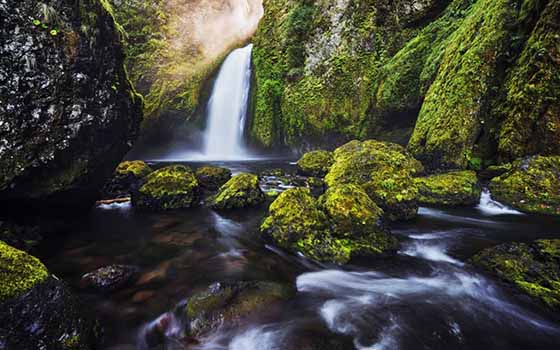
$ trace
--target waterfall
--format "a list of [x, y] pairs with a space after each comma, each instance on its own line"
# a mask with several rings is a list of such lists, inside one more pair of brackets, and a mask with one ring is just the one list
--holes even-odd
[[208, 113], [207, 126], [205, 130], [203, 156], [209, 160], [237, 160], [246, 158], [248, 155], [243, 142], [243, 135], [246, 118], [251, 79], [251, 64], [252, 44], [243, 48], [237, 49], [228, 55], [219, 72], [208, 105]]

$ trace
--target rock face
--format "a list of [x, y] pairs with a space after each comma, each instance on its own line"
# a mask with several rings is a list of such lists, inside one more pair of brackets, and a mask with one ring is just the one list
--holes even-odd
[[206, 189], [211, 190], [217, 190], [228, 181], [231, 179], [231, 171], [226, 168], [205, 166], [200, 168], [196, 172], [196, 176], [201, 186]]
[[146, 177], [145, 183], [139, 190], [134, 192], [132, 198], [132, 203], [134, 207], [147, 210], [168, 210], [188, 208], [198, 205], [199, 195], [199, 185], [194, 173], [190, 168], [180, 165], [173, 165], [155, 171]]
[[475, 171], [458, 171], [438, 175], [434, 175], [427, 177], [415, 178], [414, 181], [418, 189], [419, 195], [418, 200], [421, 205], [465, 206], [474, 205], [480, 202], [481, 188], [476, 175]]
[[502, 202], [524, 212], [554, 215], [560, 215], [560, 156], [550, 157], [536, 156], [519, 160], [514, 162], [510, 170], [499, 177], [493, 179], [489, 186], [493, 197]]
[[395, 144], [371, 140], [363, 142], [352, 141], [336, 149], [334, 153], [334, 163], [324, 180], [330, 188], [340, 184], [356, 184], [362, 186], [373, 201], [385, 211], [385, 215], [391, 220], [409, 219], [415, 216], [418, 208], [417, 199], [418, 191], [413, 179], [413, 176], [422, 172], [423, 168], [419, 162], [406, 153], [402, 147]]
[[113, 176], [105, 186], [103, 191], [105, 196], [112, 199], [115, 198], [128, 197], [141, 186], [144, 179], [148, 175], [153, 171], [144, 161], [136, 160], [138, 161], [127, 161], [120, 163], [115, 171]]
[[332, 152], [317, 150], [319, 151], [314, 151], [304, 154], [302, 158], [297, 162], [298, 172], [303, 175], [321, 178], [325, 176], [328, 172], [331, 166], [334, 162]]
[[271, 204], [268, 215], [261, 225], [261, 231], [264, 237], [280, 247], [295, 253], [299, 252], [313, 260], [343, 264], [348, 263], [353, 257], [366, 256], [375, 256], [396, 251], [398, 244], [395, 238], [383, 230], [380, 224], [380, 219], [383, 211], [375, 205], [363, 190], [355, 185], [345, 185], [329, 189], [319, 200], [315, 199], [307, 188], [296, 188], [285, 191]]
[[243, 173], [235, 176], [220, 188], [217, 194], [213, 199], [211, 204], [212, 208], [223, 210], [238, 209], [259, 205], [265, 201], [265, 196], [259, 185], [259, 181], [256, 175], [245, 173]]
[[94, 202], [99, 191], [118, 163], [130, 148], [138, 129], [142, 113], [142, 101], [132, 88], [123, 65], [124, 59], [120, 33], [106, 1], [94, 0], [76, 1], [64, 0], [46, 2], [6, 0], [0, 4], [2, 45], [0, 49], [0, 205], [4, 206], [48, 209], [89, 207]]
[[554, 310], [560, 310], [560, 239], [552, 240], [538, 240], [528, 244], [522, 243], [507, 243], [484, 250], [471, 259], [474, 264], [495, 274], [505, 281], [511, 284], [526, 294], [540, 301]]
[[98, 269], [82, 276], [80, 284], [84, 288], [91, 288], [103, 292], [109, 292], [117, 290], [132, 282], [136, 278], [138, 277], [138, 268], [134, 266], [122, 265], [110, 265]]
[[0, 276], [0, 349], [38, 349], [42, 348], [68, 350], [81, 349], [85, 350], [94, 349], [100, 337], [100, 330], [96, 328], [93, 322], [85, 316], [84, 309], [76, 298], [71, 294], [65, 284], [59, 280], [50, 276], [47, 270], [39, 260], [0, 241], [0, 264], [2, 268]]

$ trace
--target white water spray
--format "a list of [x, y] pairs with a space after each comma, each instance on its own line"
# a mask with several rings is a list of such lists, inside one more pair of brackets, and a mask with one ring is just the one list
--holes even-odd
[[489, 190], [485, 188], [482, 192], [480, 202], [477, 208], [479, 211], [486, 215], [524, 215], [524, 214], [492, 199], [491, 194]]
[[203, 154], [204, 158], [208, 160], [238, 160], [247, 158], [247, 152], [243, 144], [243, 134], [246, 117], [251, 78], [251, 65], [252, 43], [246, 47], [234, 50], [226, 59], [223, 64], [216, 80], [208, 106], [208, 118], [205, 136]]

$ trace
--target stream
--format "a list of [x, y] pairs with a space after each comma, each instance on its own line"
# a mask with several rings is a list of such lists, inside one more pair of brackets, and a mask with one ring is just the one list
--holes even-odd
[[[192, 294], [217, 281], [266, 280], [296, 284], [298, 292], [295, 299], [261, 313], [242, 325], [232, 329], [225, 326], [191, 349], [271, 350], [304, 349], [306, 342], [314, 339], [340, 337], [357, 349], [557, 349], [560, 342], [560, 325], [557, 318], [493, 278], [476, 271], [468, 263], [468, 259], [481, 249], [509, 241], [531, 241], [538, 238], [560, 238], [560, 220], [547, 217], [524, 215], [490, 200], [486, 191], [478, 207], [458, 209], [421, 208], [415, 220], [392, 225], [392, 230], [403, 242], [397, 257], [361, 261], [349, 266], [321, 265], [264, 244], [258, 237], [258, 227], [266, 212], [265, 207], [223, 214], [205, 208], [163, 213], [144, 213], [133, 210], [129, 203], [98, 206], [84, 219], [75, 224], [75, 232], [67, 237], [48, 241], [42, 257], [53, 273], [70, 283], [106, 327], [106, 350], [125, 350], [142, 349], [140, 338], [144, 326]], [[109, 264], [127, 264], [139, 266], [142, 274], [135, 284], [111, 294], [103, 295], [78, 288], [83, 274]], [[279, 168], [295, 174], [295, 168], [289, 160], [262, 161], [218, 163], [237, 173], [241, 171], [259, 172], [264, 169]], [[185, 349], [170, 336], [164, 349]], [[278, 182], [278, 191], [290, 187]]]

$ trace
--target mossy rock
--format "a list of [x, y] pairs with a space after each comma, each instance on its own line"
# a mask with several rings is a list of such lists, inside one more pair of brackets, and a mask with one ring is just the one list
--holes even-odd
[[24, 252], [12, 247], [1, 241], [0, 242], [0, 297], [0, 302], [12, 298], [16, 297], [24, 293], [40, 283], [46, 280], [49, 274], [45, 266], [36, 258]]
[[298, 172], [303, 175], [315, 177], [324, 177], [328, 172], [334, 161], [332, 152], [321, 150], [317, 150], [304, 154], [301, 159], [297, 162]]
[[196, 172], [196, 176], [201, 186], [209, 190], [217, 190], [228, 181], [231, 179], [232, 172], [229, 169], [220, 167], [205, 166], [200, 168]]
[[143, 178], [150, 174], [153, 170], [150, 166], [143, 161], [139, 160], [133, 161], [125, 161], [120, 163], [117, 168], [115, 172], [118, 175], [123, 175], [125, 176], [131, 174], [138, 178]]
[[[334, 213], [332, 222], [319, 205], [319, 201], [312, 196], [310, 190], [306, 188], [294, 188], [284, 192], [271, 204], [268, 215], [261, 225], [261, 231], [264, 237], [280, 247], [295, 253], [301, 253], [305, 256], [316, 261], [331, 262], [338, 264], [347, 264], [353, 257], [364, 256], [375, 256], [395, 247], [394, 241], [381, 231], [371, 230], [365, 230], [357, 224], [358, 229], [357, 233], [343, 232], [345, 228], [354, 229], [349, 222], [353, 219], [352, 215], [358, 216], [355, 212], [364, 212], [369, 209], [379, 214], [372, 205], [371, 200], [367, 209], [359, 208], [354, 212], [350, 213], [330, 207], [330, 201], [324, 196], [325, 205]], [[352, 198], [347, 198], [348, 202], [353, 202]], [[340, 230], [332, 230], [338, 226]], [[354, 200], [355, 205], [361, 205]], [[339, 224], [334, 220], [341, 220]]]
[[414, 179], [415, 183], [418, 188], [419, 194], [418, 200], [421, 205], [463, 206], [475, 205], [479, 202], [481, 193], [481, 188], [476, 175], [475, 171], [457, 171], [448, 173], [428, 176]]
[[560, 215], [560, 156], [553, 156], [549, 157], [539, 156], [535, 156], [515, 161], [512, 166], [512, 169], [506, 173], [492, 180], [489, 187], [493, 197], [497, 200], [524, 212], [545, 214], [552, 215]]
[[189, 298], [183, 310], [183, 314], [186, 320], [186, 333], [189, 337], [198, 338], [216, 329], [224, 323], [231, 326], [258, 310], [264, 308], [269, 307], [272, 303], [290, 299], [295, 295], [295, 289], [291, 286], [273, 282], [252, 281], [248, 282], [218, 283], [209, 286], [207, 290], [198, 293]]
[[526, 294], [542, 302], [547, 306], [557, 311], [560, 310], [560, 238], [550, 240], [537, 240], [531, 243], [507, 243], [486, 249], [471, 258], [472, 263], [495, 274], [505, 281], [511, 284]]
[[401, 146], [391, 143], [369, 140], [364, 142], [352, 141], [334, 150], [334, 163], [325, 178], [326, 184], [331, 187], [341, 184], [348, 184], [352, 183], [362, 186], [373, 201], [383, 209], [387, 218], [391, 220], [409, 219], [415, 217], [418, 207], [417, 202], [418, 190], [412, 178], [424, 171], [421, 163], [409, 155]]
[[125, 161], [120, 163], [115, 171], [113, 176], [104, 187], [103, 192], [104, 197], [109, 199], [125, 197], [129, 196], [142, 185], [143, 181], [149, 174], [153, 172], [153, 169], [147, 165], [144, 161], [138, 160], [134, 161]]
[[198, 204], [199, 192], [198, 180], [190, 168], [180, 165], [173, 165], [158, 170], [152, 173], [147, 176], [144, 184], [139, 190], [134, 192], [132, 198], [133, 205], [137, 208], [151, 210], [171, 210], [176, 209], [189, 208]]
[[484, 169], [479, 172], [478, 175], [481, 180], [491, 180], [502, 175], [507, 172], [511, 170], [513, 164], [509, 163], [504, 163], [506, 164], [495, 165], [491, 165]]
[[222, 186], [212, 201], [211, 207], [215, 209], [224, 210], [239, 209], [258, 205], [264, 202], [266, 198], [259, 185], [259, 180], [256, 175], [247, 173], [242, 173], [235, 176]]

